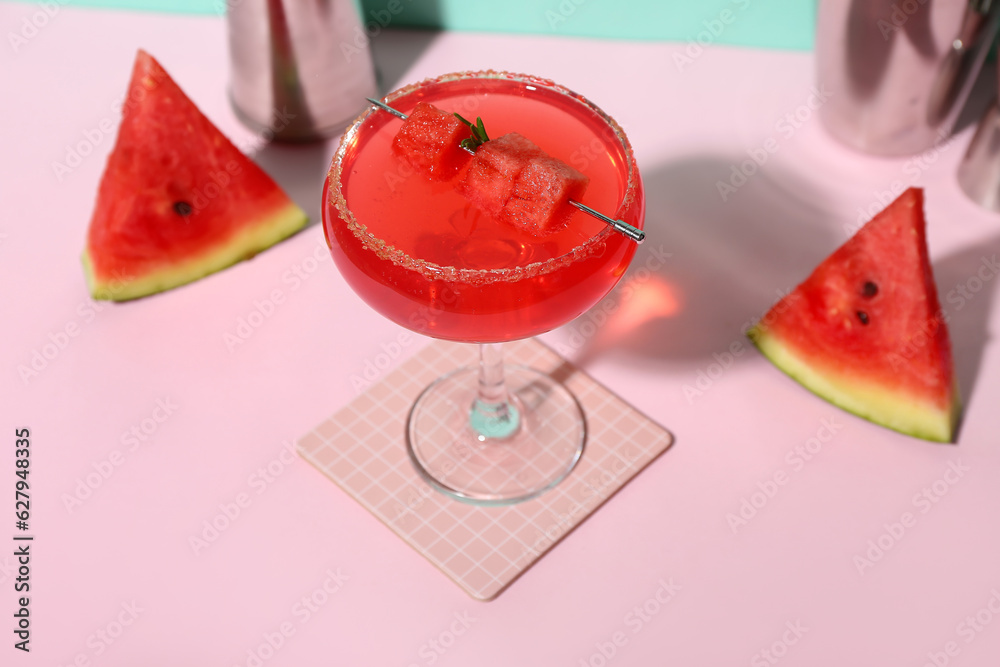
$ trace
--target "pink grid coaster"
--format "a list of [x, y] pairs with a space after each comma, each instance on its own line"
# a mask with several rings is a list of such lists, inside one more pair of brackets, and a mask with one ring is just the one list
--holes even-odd
[[673, 436], [539, 342], [531, 339], [505, 344], [506, 360], [535, 368], [561, 380], [578, 398], [587, 416], [588, 437], [582, 459], [566, 479], [539, 498], [511, 506], [483, 507], [464, 504], [432, 489], [413, 468], [405, 448], [405, 422], [410, 405], [426, 386], [447, 371], [477, 362], [476, 346], [434, 341], [298, 441], [298, 449], [302, 455], [468, 593], [479, 601], [493, 598], [627, 482], [673, 443]]

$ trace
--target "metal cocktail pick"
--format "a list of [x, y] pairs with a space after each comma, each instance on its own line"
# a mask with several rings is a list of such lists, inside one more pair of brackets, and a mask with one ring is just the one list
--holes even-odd
[[[621, 220], [617, 220], [603, 214], [583, 204], [576, 201], [570, 200], [569, 203], [578, 209], [604, 222], [609, 225], [615, 230], [640, 245], [645, 240], [645, 232]], [[407, 115], [393, 108], [378, 100], [370, 98], [365, 98], [371, 103], [379, 108], [392, 114], [403, 120], [408, 119]], [[463, 147], [471, 153], [475, 153], [472, 149]]]

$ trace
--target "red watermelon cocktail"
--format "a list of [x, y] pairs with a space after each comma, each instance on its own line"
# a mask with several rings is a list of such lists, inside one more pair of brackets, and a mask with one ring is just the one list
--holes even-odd
[[[644, 217], [644, 193], [632, 149], [619, 124], [584, 97], [543, 78], [489, 71], [446, 75], [402, 88], [385, 97], [385, 103], [408, 117], [408, 122], [374, 106], [362, 114], [345, 133], [330, 170], [324, 193], [323, 224], [336, 265], [352, 288], [375, 310], [398, 324], [430, 337], [481, 344], [480, 367], [450, 374], [424, 392], [410, 416], [407, 445], [418, 470], [437, 488], [463, 500], [486, 504], [508, 503], [536, 496], [563, 479], [581, 455], [586, 434], [578, 404], [562, 385], [530, 370], [503, 366], [496, 344], [533, 336], [564, 324], [596, 304], [620, 280], [635, 252], [635, 243], [596, 218], [565, 204], [566, 197], [641, 229]], [[463, 152], [454, 131], [453, 113], [483, 123], [490, 139]], [[539, 464], [539, 447], [558, 464]], [[562, 203], [547, 208], [538, 202], [553, 202], [562, 187]], [[530, 387], [537, 400], [525, 401], [522, 388]], [[427, 123], [409, 122], [427, 115]]]
[[[468, 342], [499, 342], [529, 337], [566, 323], [594, 305], [616, 284], [634, 254], [635, 244], [587, 214], [574, 210], [568, 225], [561, 232], [540, 238], [499, 220], [471, 204], [458, 185], [462, 172], [447, 181], [422, 178], [391, 146], [402, 122], [388, 113], [372, 108], [348, 130], [331, 172], [324, 227], [339, 268], [354, 290], [381, 314], [410, 329], [433, 337]], [[517, 132], [587, 175], [590, 181], [580, 203], [639, 226], [643, 218], [642, 188], [629, 145], [616, 124], [581, 97], [548, 82], [521, 76], [493, 74], [447, 76], [403, 88], [387, 97], [387, 103], [406, 114], [420, 101], [430, 101], [440, 108], [470, 118], [482, 117], [491, 137]]]

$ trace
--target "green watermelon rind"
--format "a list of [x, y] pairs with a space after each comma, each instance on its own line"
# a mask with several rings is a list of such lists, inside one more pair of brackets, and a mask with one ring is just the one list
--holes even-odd
[[278, 209], [262, 216], [259, 222], [242, 227], [231, 237], [196, 256], [153, 270], [146, 274], [122, 276], [118, 275], [97, 277], [89, 246], [83, 253], [82, 260], [87, 284], [92, 297], [97, 300], [127, 301], [163, 292], [195, 281], [246, 260], [295, 234], [306, 226], [308, 218], [304, 211], [293, 202], [289, 201]]
[[953, 386], [951, 404], [945, 408], [920, 398], [879, 387], [875, 382], [844, 375], [838, 376], [836, 371], [823, 369], [809, 362], [792, 346], [778, 336], [760, 327], [753, 327], [746, 334], [760, 352], [780, 370], [819, 397], [861, 418], [904, 434], [930, 441], [947, 443], [953, 441], [961, 408], [957, 386]]

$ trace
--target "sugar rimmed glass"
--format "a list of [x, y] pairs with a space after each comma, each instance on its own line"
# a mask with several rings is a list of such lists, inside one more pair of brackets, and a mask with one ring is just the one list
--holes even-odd
[[[570, 321], [597, 303], [619, 281], [635, 252], [635, 243], [582, 212], [574, 212], [565, 230], [545, 238], [533, 237], [489, 217], [463, 198], [455, 182], [434, 182], [416, 173], [390, 149], [400, 120], [373, 107], [362, 113], [346, 131], [333, 160], [324, 189], [323, 224], [332, 255], [345, 280], [374, 309], [400, 325], [426, 336], [479, 345], [479, 365], [453, 371], [428, 386], [410, 409], [405, 435], [407, 450], [419, 474], [436, 489], [465, 502], [488, 505], [510, 504], [536, 497], [565, 479], [582, 455], [586, 444], [586, 417], [578, 401], [558, 379], [527, 367], [503, 363], [501, 343], [535, 336]], [[548, 80], [522, 74], [490, 71], [449, 74], [404, 87], [385, 97], [385, 102], [406, 114], [421, 99], [468, 117], [482, 116], [492, 137], [517, 131], [592, 178], [581, 202], [641, 229], [644, 221], [644, 192], [632, 149], [619, 124], [584, 97]]]

